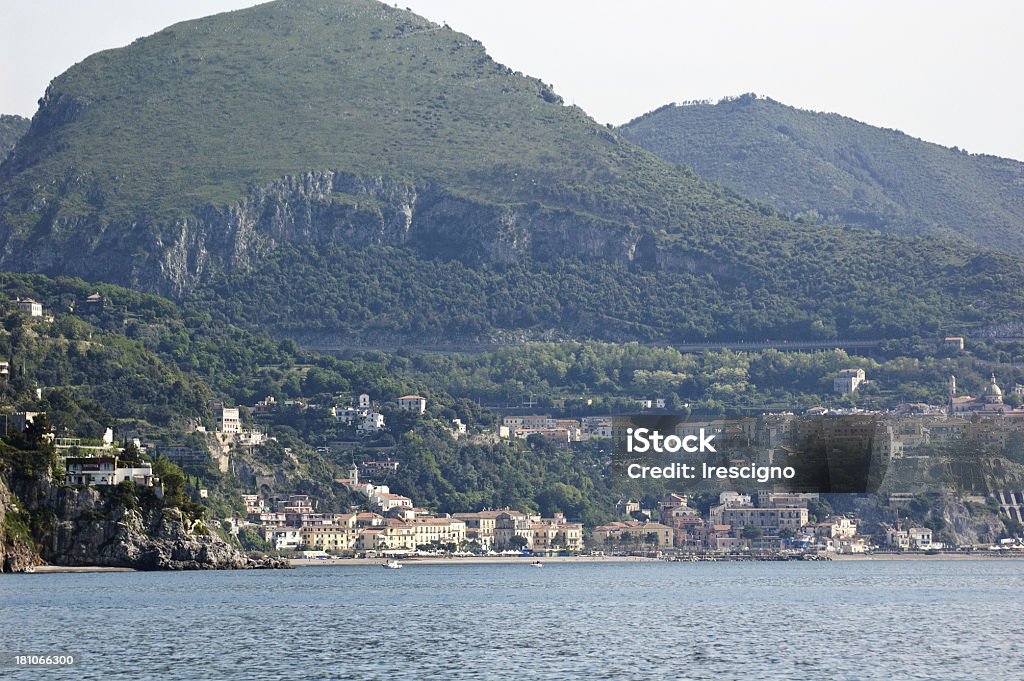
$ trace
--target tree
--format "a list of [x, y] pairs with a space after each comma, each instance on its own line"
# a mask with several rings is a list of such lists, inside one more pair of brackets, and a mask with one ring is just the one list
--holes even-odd
[[509, 542], [511, 547], [516, 550], [521, 551], [526, 548], [528, 544], [528, 540], [521, 535], [514, 535]]
[[559, 482], [546, 487], [536, 498], [542, 515], [549, 517], [558, 512], [562, 513], [571, 518], [579, 517], [584, 509], [585, 502], [583, 493], [576, 487]]
[[35, 415], [33, 419], [26, 424], [23, 434], [23, 449], [37, 450], [41, 448], [44, 441], [47, 441], [51, 431], [47, 417], [45, 413]]
[[142, 456], [139, 448], [135, 445], [134, 440], [128, 440], [125, 445], [121, 454], [121, 458], [124, 463], [129, 463], [133, 464], [142, 462]]
[[763, 532], [761, 528], [756, 526], [747, 526], [742, 529], [741, 535], [744, 539], [748, 539], [750, 540], [757, 539], [763, 536]]

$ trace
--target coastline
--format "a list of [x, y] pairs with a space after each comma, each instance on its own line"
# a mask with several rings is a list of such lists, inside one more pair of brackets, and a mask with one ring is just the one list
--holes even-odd
[[[656, 563], [674, 562], [685, 563], [692, 562], [687, 560], [673, 561], [657, 558], [633, 556], [567, 556], [545, 557], [485, 556], [447, 558], [439, 557], [404, 558], [399, 560], [403, 565], [455, 565], [518, 564], [528, 565], [536, 560], [544, 564], [555, 563]], [[830, 555], [829, 559], [809, 562], [854, 561], [938, 561], [944, 560], [963, 561], [1000, 560], [1024, 558], [1024, 554], [965, 553], [929, 555], [922, 553], [881, 553], [877, 554], [856, 554]], [[356, 566], [380, 566], [385, 558], [337, 558], [333, 559], [287, 559], [293, 567]], [[711, 561], [695, 561], [720, 563], [737, 562], [802, 562], [798, 560], [788, 561], [762, 560], [748, 559], [738, 560], [722, 557]]]
[[136, 572], [135, 568], [100, 566], [72, 566], [50, 565], [38, 565], [28, 572], [22, 574], [73, 573], [115, 572]]
[[971, 553], [943, 553], [932, 555], [921, 553], [888, 553], [866, 554], [840, 554], [831, 556], [833, 561], [885, 561], [900, 560], [925, 561], [929, 560], [933, 561], [950, 560], [954, 561], [1001, 560], [1010, 560], [1024, 558], [1024, 554], [1017, 552], [973, 552]]
[[[428, 565], [529, 565], [535, 561], [545, 564], [564, 563], [579, 564], [691, 562], [687, 561], [667, 561], [663, 559], [637, 556], [563, 556], [541, 557], [497, 556], [474, 556], [470, 557], [421, 557], [400, 559], [403, 566]], [[836, 554], [832, 554], [827, 562], [908, 561], [975, 561], [1024, 559], [1024, 553], [979, 553], [946, 553], [934, 555], [918, 553]], [[343, 558], [321, 559], [291, 558], [287, 560], [287, 567], [298, 568], [304, 567], [363, 566], [381, 566], [385, 558]], [[21, 574], [92, 573], [137, 572], [135, 568], [100, 566], [81, 566], [37, 565], [30, 571]], [[722, 559], [713, 562], [751, 562]]]
[[[402, 565], [463, 565], [504, 564], [518, 564], [529, 565], [535, 561], [539, 561], [544, 564], [551, 563], [640, 563], [665, 562], [660, 559], [634, 556], [565, 556], [543, 557], [493, 556], [451, 557], [421, 557], [400, 559]], [[382, 558], [340, 558], [336, 559], [289, 559], [290, 564], [295, 567], [350, 566], [379, 566], [386, 560]]]

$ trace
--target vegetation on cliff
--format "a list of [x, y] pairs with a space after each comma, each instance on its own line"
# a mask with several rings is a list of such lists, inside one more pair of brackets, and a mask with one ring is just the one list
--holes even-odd
[[9, 151], [12, 149], [16, 142], [28, 129], [30, 121], [23, 117], [15, 115], [5, 115], [0, 115], [0, 162], [4, 159]]
[[[973, 253], [922, 240], [892, 243], [879, 236], [865, 237], [860, 243], [823, 233], [803, 239], [799, 245], [750, 241], [741, 247], [714, 237], [703, 249], [729, 251], [732, 257], [747, 257], [749, 266], [716, 274], [663, 269], [648, 271], [612, 264], [599, 265], [577, 258], [542, 261], [528, 259], [484, 266], [425, 256], [407, 248], [286, 248], [267, 257], [258, 269], [216, 275], [211, 287], [195, 292], [192, 299], [235, 323], [328, 345], [393, 339], [393, 344], [449, 343], [453, 345], [522, 336], [533, 339], [587, 338], [611, 341], [687, 341], [780, 338], [824, 339], [895, 338], [977, 332], [995, 324], [1018, 320], [1017, 304], [1024, 303], [1024, 294], [1005, 282], [1024, 275], [1023, 263], [1009, 256]], [[785, 266], [775, 268], [765, 253], [774, 251]]]

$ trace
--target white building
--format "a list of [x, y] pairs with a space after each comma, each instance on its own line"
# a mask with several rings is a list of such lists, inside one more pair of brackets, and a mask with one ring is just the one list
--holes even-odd
[[241, 432], [241, 422], [238, 408], [228, 408], [222, 407], [218, 410], [217, 417], [217, 430], [222, 433], [232, 433], [236, 434]]
[[451, 422], [453, 435], [458, 436], [466, 434], [467, 431], [466, 424], [462, 422], [460, 418], [454, 418]]
[[371, 409], [369, 395], [361, 394], [358, 400], [358, 407], [337, 405], [332, 410], [336, 419], [347, 425], [356, 424], [357, 432], [362, 435], [372, 434], [382, 431], [385, 427], [385, 420], [383, 415]]
[[67, 474], [66, 479], [66, 485], [116, 485], [128, 480], [142, 486], [152, 487], [160, 480], [153, 475], [151, 464], [143, 464], [136, 466], [120, 466], [117, 457], [109, 456], [99, 457], [69, 457], [66, 461]]
[[889, 527], [886, 531], [886, 537], [888, 545], [906, 550], [924, 550], [942, 548], [943, 544], [933, 542], [932, 532], [930, 528], [916, 526], [906, 527], [899, 523], [894, 527]]
[[18, 298], [14, 301], [20, 311], [32, 317], [41, 317], [43, 313], [41, 303], [29, 298], [22, 299]]
[[362, 417], [357, 427], [357, 431], [362, 434], [370, 434], [379, 432], [385, 428], [385, 420], [382, 414], [375, 412], [369, 412]]
[[395, 508], [413, 508], [413, 503], [411, 499], [404, 496], [382, 491], [375, 491], [370, 497], [371, 502], [381, 513], [385, 513]]
[[336, 406], [334, 410], [334, 415], [337, 420], [349, 425], [357, 422], [363, 416], [369, 413], [368, 409], [362, 407], [358, 408], [350, 406]]
[[548, 415], [523, 415], [521, 416], [507, 416], [503, 418], [503, 425], [512, 431], [521, 430], [537, 430], [550, 429], [554, 428], [555, 419]]
[[303, 540], [301, 528], [267, 527], [264, 530], [264, 540], [268, 542], [273, 550], [279, 551], [286, 550], [294, 550], [303, 545]]
[[397, 404], [399, 409], [413, 412], [419, 414], [423, 414], [425, 411], [427, 401], [425, 397], [414, 395], [406, 395], [398, 398]]
[[846, 369], [841, 371], [833, 380], [833, 391], [839, 394], [845, 394], [855, 392], [858, 388], [865, 380], [866, 376], [864, 370], [859, 369]]

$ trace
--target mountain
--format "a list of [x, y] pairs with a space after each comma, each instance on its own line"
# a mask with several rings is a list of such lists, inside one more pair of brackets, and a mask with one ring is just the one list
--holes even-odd
[[373, 0], [280, 0], [248, 9], [179, 24], [120, 49], [97, 53], [53, 80], [27, 133], [0, 169], [0, 268], [119, 283], [200, 303], [215, 317], [309, 342], [417, 343], [432, 338], [592, 337], [613, 340], [810, 336], [823, 338], [924, 335], [1017, 322], [1023, 295], [1005, 284], [1024, 273], [1021, 259], [941, 242], [787, 221], [768, 205], [747, 200], [628, 142], [559, 98], [548, 85], [500, 66], [470, 37]]
[[618, 130], [625, 138], [670, 161], [689, 166], [703, 176], [772, 205], [790, 216], [828, 223], [854, 224], [894, 234], [951, 238], [1019, 254], [1024, 253], [1024, 163], [994, 156], [973, 154], [916, 139], [897, 130], [874, 127], [837, 114], [806, 111], [753, 95], [745, 95], [711, 104], [668, 105], [633, 120]]
[[6, 115], [0, 115], [0, 160], [2, 160], [13, 147], [18, 139], [27, 131], [30, 121], [23, 117], [15, 115]]
[[[421, 242], [462, 252], [468, 236], [490, 257], [510, 257], [537, 241], [538, 250], [564, 250], [590, 235], [587, 249], [625, 253], [641, 238], [635, 222], [655, 227], [672, 215], [685, 215], [685, 200], [712, 205], [716, 192], [691, 176], [675, 173], [562, 101], [542, 82], [516, 74], [491, 60], [478, 42], [414, 15], [370, 0], [285, 0], [174, 26], [124, 48], [96, 54], [52, 81], [30, 131], [0, 174], [12, 186], [3, 195], [4, 263], [52, 271], [62, 252], [90, 256], [59, 265], [135, 283], [146, 281], [184, 290], [208, 269], [248, 263], [278, 243]], [[144, 263], [124, 263], [125, 250]]]

